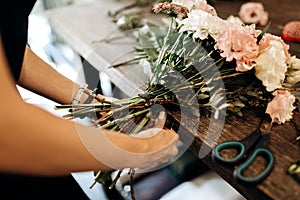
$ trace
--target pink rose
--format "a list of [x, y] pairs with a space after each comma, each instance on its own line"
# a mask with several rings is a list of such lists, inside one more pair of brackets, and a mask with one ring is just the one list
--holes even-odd
[[277, 90], [272, 93], [275, 96], [272, 101], [268, 103], [266, 111], [271, 117], [272, 119], [272, 123], [276, 122], [276, 123], [280, 124], [290, 120], [291, 118], [292, 120], [293, 111], [295, 108], [293, 105], [295, 101], [295, 96], [292, 95], [289, 91], [285, 90]]

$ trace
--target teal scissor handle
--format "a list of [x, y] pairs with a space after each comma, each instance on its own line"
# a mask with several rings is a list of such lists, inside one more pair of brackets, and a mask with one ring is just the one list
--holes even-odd
[[[228, 165], [234, 165], [238, 163], [244, 158], [245, 152], [245, 148], [244, 144], [238, 141], [227, 141], [229, 142], [224, 142], [218, 145], [213, 149], [212, 154], [214, 160], [221, 164]], [[221, 156], [219, 152], [226, 149], [236, 149], [240, 152], [235, 157], [231, 158], [225, 158]]]
[[[274, 159], [273, 155], [268, 149], [262, 148], [257, 148], [249, 158], [243, 163], [234, 170], [234, 176], [238, 182], [245, 184], [256, 184], [262, 181], [269, 175], [273, 168], [274, 164]], [[261, 173], [254, 177], [245, 177], [243, 174], [243, 173], [253, 162], [259, 155], [261, 156], [268, 161], [268, 163], [264, 170]]]
[[[233, 166], [240, 163], [241, 161], [245, 159], [247, 155], [246, 155], [249, 148], [253, 146], [258, 139], [259, 139], [261, 135], [259, 130], [256, 130], [245, 138], [241, 140], [237, 141], [227, 141], [219, 144], [213, 148], [212, 155], [213, 159], [220, 164], [224, 165]], [[227, 159], [227, 158], [222, 157], [219, 152], [226, 149], [234, 149], [238, 150], [238, 154], [232, 158]]]

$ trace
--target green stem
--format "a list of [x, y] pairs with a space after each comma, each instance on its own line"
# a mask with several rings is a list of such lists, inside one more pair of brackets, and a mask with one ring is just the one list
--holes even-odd
[[113, 180], [110, 186], [109, 185], [109, 189], [111, 189], [115, 187], [116, 183], [120, 177], [123, 170], [119, 170], [117, 175], [116, 176]]
[[133, 135], [138, 133], [138, 131], [139, 133], [141, 129], [144, 128], [145, 124], [146, 125], [150, 118], [150, 113], [147, 113], [145, 117], [139, 122], [135, 128], [130, 134], [131, 134]]
[[109, 178], [110, 178], [110, 176], [111, 172], [106, 172], [98, 171], [94, 178], [94, 181], [90, 187], [90, 190], [96, 183], [100, 182], [98, 183], [103, 183], [105, 181]]
[[132, 103], [125, 105], [122, 106], [109, 111], [104, 117], [99, 119], [94, 122], [94, 124], [98, 124], [109, 119], [114, 113], [120, 112], [126, 109], [128, 109], [132, 107], [134, 107], [141, 103], [145, 102], [145, 100], [139, 97], [140, 98], [134, 98], [134, 102], [133, 100]]
[[131, 196], [132, 200], [136, 200], [134, 190], [134, 185], [133, 187], [134, 182], [134, 178], [135, 170], [133, 169], [131, 169], [130, 178], [130, 188]]
[[112, 105], [109, 103], [102, 103], [98, 102], [100, 103], [84, 104], [72, 104], [60, 105], [56, 105], [54, 108], [55, 110], [64, 109], [76, 108], [89, 107], [94, 107], [92, 108], [97, 107], [97, 108], [100, 107], [109, 107]]
[[106, 129], [117, 124], [117, 123], [126, 121], [127, 120], [134, 118], [143, 114], [150, 111], [150, 108], [146, 109], [132, 114], [126, 116], [122, 118], [117, 119], [107, 123], [108, 124], [105, 124], [101, 126], [100, 127], [104, 129]]
[[96, 179], [91, 185], [89, 188], [92, 189], [97, 182]]
[[118, 100], [112, 102], [112, 105], [117, 105], [115, 106], [119, 105], [122, 105], [135, 103], [141, 100], [143, 98], [139, 97], [133, 97], [135, 98], [130, 98]]
[[174, 19], [172, 18], [171, 17], [171, 22], [168, 28], [168, 31], [166, 37], [164, 38], [164, 42], [162, 48], [162, 50], [161, 50], [155, 63], [155, 65], [156, 65], [160, 64], [164, 56], [166, 48], [167, 42], [168, 39], [171, 33], [172, 28]]
[[100, 111], [103, 109], [91, 108], [84, 108], [86, 109], [82, 109], [75, 111], [74, 111], [70, 114], [63, 115], [63, 118], [74, 118], [72, 117], [76, 116], [80, 115], [94, 112]]
[[127, 64], [133, 64], [135, 60], [136, 61], [143, 59], [148, 58], [147, 56], [138, 56], [140, 57], [136, 57], [126, 61], [116, 64], [109, 66], [109, 68], [114, 68]]

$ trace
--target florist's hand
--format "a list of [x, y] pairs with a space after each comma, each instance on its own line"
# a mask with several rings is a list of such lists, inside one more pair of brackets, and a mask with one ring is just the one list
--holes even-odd
[[136, 135], [136, 137], [138, 137], [143, 138], [147, 140], [147, 146], [144, 148], [148, 148], [147, 151], [148, 153], [145, 154], [146, 160], [140, 168], [148, 168], [146, 169], [152, 168], [158, 165], [168, 162], [171, 157], [177, 155], [178, 151], [177, 145], [179, 137], [175, 131], [171, 129], [163, 129], [166, 120], [165, 113], [161, 112], [156, 120], [156, 122], [155, 127], [141, 132]]
[[[163, 115], [158, 118], [156, 125], [157, 127], [143, 131], [136, 135], [129, 135], [113, 131], [112, 130], [100, 129], [103, 134], [99, 134], [99, 130], [93, 128], [90, 130], [92, 134], [80, 134], [80, 137], [83, 143], [87, 145], [87, 149], [100, 161], [112, 169], [133, 168], [144, 171], [160, 164], [168, 162], [170, 158], [178, 153], [177, 143], [179, 138], [177, 134], [174, 130], [168, 129], [156, 128], [162, 126], [162, 124], [165, 120]], [[85, 132], [80, 130], [80, 126], [78, 126], [78, 133]]]
[[178, 138], [179, 138], [177, 134], [174, 130], [170, 129], [163, 129], [151, 128], [153, 129], [149, 129], [149, 131], [152, 136], [150, 136], [148, 144], [149, 144], [149, 154], [146, 154], [147, 160], [140, 168], [146, 168], [148, 169], [153, 168], [161, 164], [167, 163], [170, 159], [172, 157], [176, 155], [177, 155], [178, 151], [177, 142], [178, 144]]
[[166, 116], [165, 112], [161, 111], [158, 116], [155, 120], [155, 123], [153, 127], [149, 129], [142, 131], [137, 134], [138, 137], [148, 137], [152, 136], [156, 134], [162, 129], [163, 129], [166, 121]]

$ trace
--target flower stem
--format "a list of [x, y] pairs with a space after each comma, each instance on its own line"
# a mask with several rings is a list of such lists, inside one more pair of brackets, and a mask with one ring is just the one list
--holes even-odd
[[109, 189], [111, 189], [115, 187], [116, 183], [120, 177], [123, 170], [119, 170], [117, 175], [116, 176], [113, 180], [110, 186], [109, 185]]
[[131, 196], [132, 200], [136, 200], [134, 191], [134, 187], [133, 184], [135, 183], [133, 183], [135, 171], [134, 169], [131, 169], [130, 178], [130, 188]]
[[115, 125], [120, 122], [123, 122], [130, 119], [134, 118], [143, 114], [150, 111], [150, 108], [146, 109], [132, 114], [126, 116], [122, 118], [116, 119], [101, 126], [100, 127], [104, 129], [106, 129], [114, 125]]

